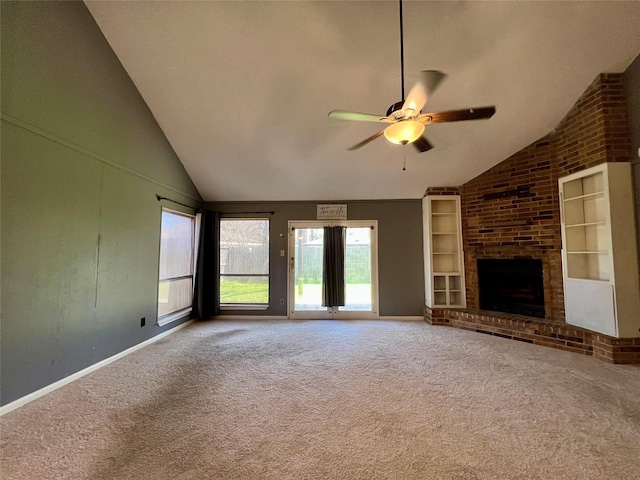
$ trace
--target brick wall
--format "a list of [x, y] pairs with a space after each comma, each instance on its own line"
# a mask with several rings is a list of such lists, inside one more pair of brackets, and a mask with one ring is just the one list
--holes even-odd
[[606, 162], [630, 161], [630, 142], [626, 100], [622, 74], [602, 74], [592, 83], [550, 136], [555, 144], [555, 154], [558, 164], [558, 176], [561, 177]]
[[477, 258], [534, 258], [542, 260], [546, 319], [564, 324], [564, 312], [561, 258], [561, 240], [557, 178], [605, 162], [630, 161], [630, 147], [626, 103], [621, 74], [602, 74], [596, 78], [560, 123], [555, 130], [459, 188], [461, 195], [467, 295], [468, 308], [479, 308]]
[[425, 196], [430, 195], [460, 195], [459, 187], [428, 187], [425, 193]]

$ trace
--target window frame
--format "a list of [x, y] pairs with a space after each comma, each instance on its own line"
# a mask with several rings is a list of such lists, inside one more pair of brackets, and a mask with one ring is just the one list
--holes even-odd
[[[200, 214], [196, 213], [189, 213], [165, 207], [161, 207], [159, 244], [157, 285], [156, 294], [156, 325], [163, 326], [178, 320], [190, 314], [193, 309], [193, 303], [195, 288], [196, 267], [198, 254], [199, 218]], [[160, 271], [162, 263], [162, 233], [163, 225], [162, 218], [164, 213], [185, 217], [191, 219], [191, 229], [192, 237], [190, 257], [190, 275], [184, 275], [160, 279]], [[187, 307], [182, 307], [161, 316], [158, 315], [159, 311], [159, 290], [161, 284], [191, 278], [191, 304]]]
[[[271, 293], [271, 237], [271, 219], [268, 217], [253, 217], [224, 216], [220, 218], [220, 236], [218, 248], [218, 281], [219, 295], [221, 295], [221, 285], [223, 277], [266, 277], [267, 281], [267, 303], [233, 303], [220, 301], [220, 311], [241, 310], [265, 310], [270, 307]], [[239, 274], [235, 273], [225, 274], [221, 272], [222, 268], [221, 253], [223, 247], [221, 238], [222, 234], [222, 221], [263, 221], [267, 223], [267, 233], [266, 238], [267, 242], [266, 246], [267, 250], [268, 270], [266, 274]]]

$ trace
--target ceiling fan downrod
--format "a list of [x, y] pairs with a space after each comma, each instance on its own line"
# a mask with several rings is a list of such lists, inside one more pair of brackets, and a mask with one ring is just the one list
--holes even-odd
[[404, 56], [403, 13], [403, 4], [402, 0], [399, 0], [399, 14], [400, 36], [400, 49], [401, 83], [401, 101], [395, 103], [390, 106], [386, 112], [386, 116], [389, 117], [392, 113], [402, 109], [405, 99], [405, 93], [404, 70]]
[[402, 0], [399, 0], [399, 11], [400, 33], [400, 42], [401, 76], [401, 97], [402, 101], [397, 103], [403, 104], [405, 97], [404, 72], [404, 52], [403, 29], [403, 7]]

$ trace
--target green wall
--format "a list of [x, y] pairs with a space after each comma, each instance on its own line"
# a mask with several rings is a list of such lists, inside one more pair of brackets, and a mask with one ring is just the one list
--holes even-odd
[[289, 220], [316, 220], [316, 205], [320, 203], [347, 204], [348, 220], [378, 220], [379, 316], [422, 316], [424, 307], [423, 243], [422, 238], [422, 208], [421, 200], [383, 200], [379, 201], [328, 201], [306, 202], [257, 202], [208, 203], [205, 208], [223, 213], [246, 212], [276, 212], [270, 217], [270, 307], [264, 311], [246, 312], [223, 311], [224, 314], [282, 316], [287, 315], [287, 306], [280, 306], [280, 299], [287, 299], [287, 282], [288, 264], [287, 257], [279, 257], [279, 250], [287, 250], [288, 237], [287, 232]]
[[[1, 2], [1, 6], [2, 36], [1, 133], [1, 260], [2, 264], [1, 377], [1, 401], [3, 405], [144, 341], [181, 322], [162, 328], [155, 326], [161, 204], [155, 195], [168, 197], [197, 208], [202, 199], [140, 95], [82, 2]], [[146, 326], [140, 327], [140, 318], [146, 317]]]

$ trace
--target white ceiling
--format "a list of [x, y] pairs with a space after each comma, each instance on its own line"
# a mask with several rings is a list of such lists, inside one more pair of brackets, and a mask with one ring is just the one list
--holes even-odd
[[[422, 111], [436, 111], [494, 105], [498, 111], [491, 120], [429, 125], [424, 134], [437, 148], [420, 154], [411, 146], [392, 145], [382, 137], [352, 153], [346, 149], [382, 129], [383, 125], [329, 120], [326, 114], [335, 108], [383, 115], [391, 104], [401, 100], [398, 2], [195, 2], [87, 1], [88, 8], [148, 105], [205, 201], [284, 200], [339, 200], [421, 198], [428, 186], [457, 186], [469, 180], [551, 131], [600, 72], [622, 72], [640, 52], [640, 2], [404, 2], [405, 74], [407, 92], [420, 70], [440, 70], [449, 74]], [[407, 171], [401, 170], [406, 156]]]

